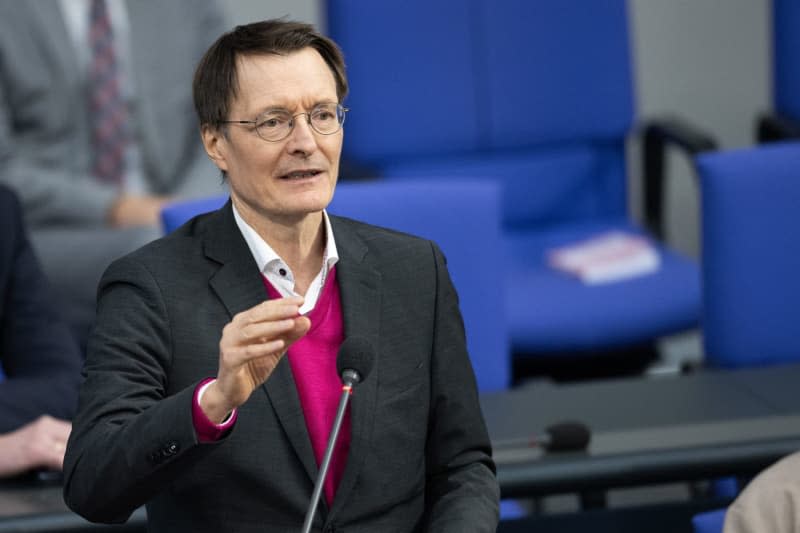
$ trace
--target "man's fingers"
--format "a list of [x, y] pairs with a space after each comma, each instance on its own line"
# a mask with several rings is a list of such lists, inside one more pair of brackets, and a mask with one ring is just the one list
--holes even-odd
[[250, 344], [235, 348], [228, 353], [231, 358], [234, 365], [240, 365], [257, 358], [276, 355], [281, 353], [284, 349], [286, 345], [285, 341], [280, 338], [264, 342]]
[[286, 336], [288, 344], [290, 344], [294, 342], [300, 338], [308, 332], [311, 326], [311, 322], [309, 318], [305, 316], [300, 316], [295, 319], [294, 323], [292, 328]]
[[267, 300], [247, 310], [240, 313], [234, 318], [234, 322], [244, 325], [267, 321], [272, 321], [296, 317], [299, 313], [299, 309], [303, 302], [303, 297], [289, 297], [277, 299]]
[[239, 330], [240, 342], [248, 343], [254, 340], [259, 340], [267, 338], [273, 338], [277, 336], [282, 335], [291, 330], [295, 327], [295, 319], [290, 318], [275, 321], [252, 323], [242, 327]]

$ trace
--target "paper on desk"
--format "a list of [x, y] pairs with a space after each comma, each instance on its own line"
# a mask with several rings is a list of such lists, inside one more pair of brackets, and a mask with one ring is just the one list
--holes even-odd
[[551, 267], [575, 276], [588, 285], [603, 284], [648, 274], [658, 270], [660, 263], [659, 253], [651, 243], [644, 237], [619, 231], [613, 231], [569, 245], [552, 249], [547, 252], [548, 263]]

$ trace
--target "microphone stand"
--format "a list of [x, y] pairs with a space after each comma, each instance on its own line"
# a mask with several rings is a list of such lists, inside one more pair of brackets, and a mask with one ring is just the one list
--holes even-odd
[[302, 533], [310, 533], [313, 520], [323, 487], [324, 482], [330, 463], [334, 449], [354, 384], [358, 383], [360, 379], [359, 373], [354, 370], [347, 369], [342, 372], [343, 387], [336, 416], [323, 458], [322, 464], [319, 470], [312, 495], [311, 502], [306, 514], [304, 523]]

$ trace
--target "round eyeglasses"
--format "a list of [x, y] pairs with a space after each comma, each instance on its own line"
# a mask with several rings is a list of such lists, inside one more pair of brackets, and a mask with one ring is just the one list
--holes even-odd
[[345, 115], [348, 109], [337, 103], [325, 103], [316, 105], [310, 112], [293, 114], [285, 109], [271, 109], [261, 114], [253, 120], [231, 120], [221, 122], [225, 124], [249, 124], [253, 125], [259, 137], [268, 142], [278, 142], [288, 137], [293, 130], [296, 118], [305, 114], [308, 123], [312, 130], [323, 135], [330, 135], [339, 131], [344, 123]]

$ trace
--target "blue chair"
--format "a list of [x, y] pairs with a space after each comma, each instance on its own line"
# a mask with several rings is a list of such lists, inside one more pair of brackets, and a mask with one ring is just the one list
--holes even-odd
[[449, 271], [459, 295], [461, 309], [466, 329], [468, 347], [480, 391], [494, 391], [506, 388], [510, 385], [510, 350], [505, 316], [504, 295], [498, 288], [498, 281], [503, 279], [504, 259], [500, 236], [499, 190], [497, 186], [487, 181], [446, 182], [440, 179], [427, 182], [392, 182], [338, 183], [329, 212], [431, 239], [440, 246], [447, 259]]
[[162, 227], [165, 233], [170, 233], [179, 227], [194, 216], [216, 210], [222, 207], [228, 199], [227, 195], [215, 196], [174, 202], [164, 207], [161, 212], [161, 217]]
[[[454, 180], [479, 175], [502, 186], [502, 238], [509, 262], [505, 283], [507, 312], [514, 355], [518, 360], [608, 354], [697, 326], [700, 310], [699, 272], [695, 263], [653, 241], [661, 258], [661, 269], [649, 275], [592, 288], [547, 266], [547, 250], [614, 230], [643, 235], [644, 231], [628, 217], [624, 144], [633, 122], [633, 95], [625, 0], [581, 1], [465, 0], [455, 5], [447, 0], [411, 0], [403, 2], [375, 2], [371, 0], [331, 0], [327, 2], [328, 31], [346, 53], [351, 89], [343, 156], [363, 172], [394, 181]], [[655, 132], [666, 140], [677, 138], [679, 131], [664, 136], [667, 126]]]
[[[497, 289], [498, 280], [502, 280], [503, 262], [500, 233], [499, 192], [496, 185], [486, 181], [452, 182], [437, 181], [433, 184], [390, 182], [339, 183], [333, 201], [329, 207], [330, 212], [432, 239], [441, 247], [448, 260], [448, 267], [460, 298], [460, 305], [466, 329], [468, 347], [480, 391], [495, 391], [510, 386], [510, 353], [502, 290]], [[174, 203], [162, 210], [162, 221], [166, 232], [172, 231], [194, 216], [220, 208], [227, 199], [227, 195]]]
[[692, 524], [694, 529], [694, 533], [722, 533], [726, 511], [726, 509], [720, 509], [697, 514], [692, 519]]
[[800, 142], [774, 144], [702, 155], [696, 160], [701, 186], [703, 313], [703, 331], [706, 360], [708, 366], [730, 368], [795, 362], [800, 360], [800, 337], [796, 333], [800, 309], [800, 247], [794, 230], [800, 226]]
[[800, 137], [800, 4], [794, 0], [773, 0], [771, 12], [772, 34], [772, 70], [773, 108], [771, 112], [760, 117], [756, 126], [756, 136], [759, 143]]
[[[800, 361], [800, 341], [795, 332], [800, 310], [800, 250], [792, 229], [800, 226], [800, 143], [794, 142], [705, 154], [698, 157], [696, 164], [700, 178], [701, 198], [703, 310], [702, 326], [706, 367], [736, 368], [779, 364]], [[739, 489], [739, 482], [732, 477], [713, 481], [712, 487], [716, 496], [735, 497]]]

